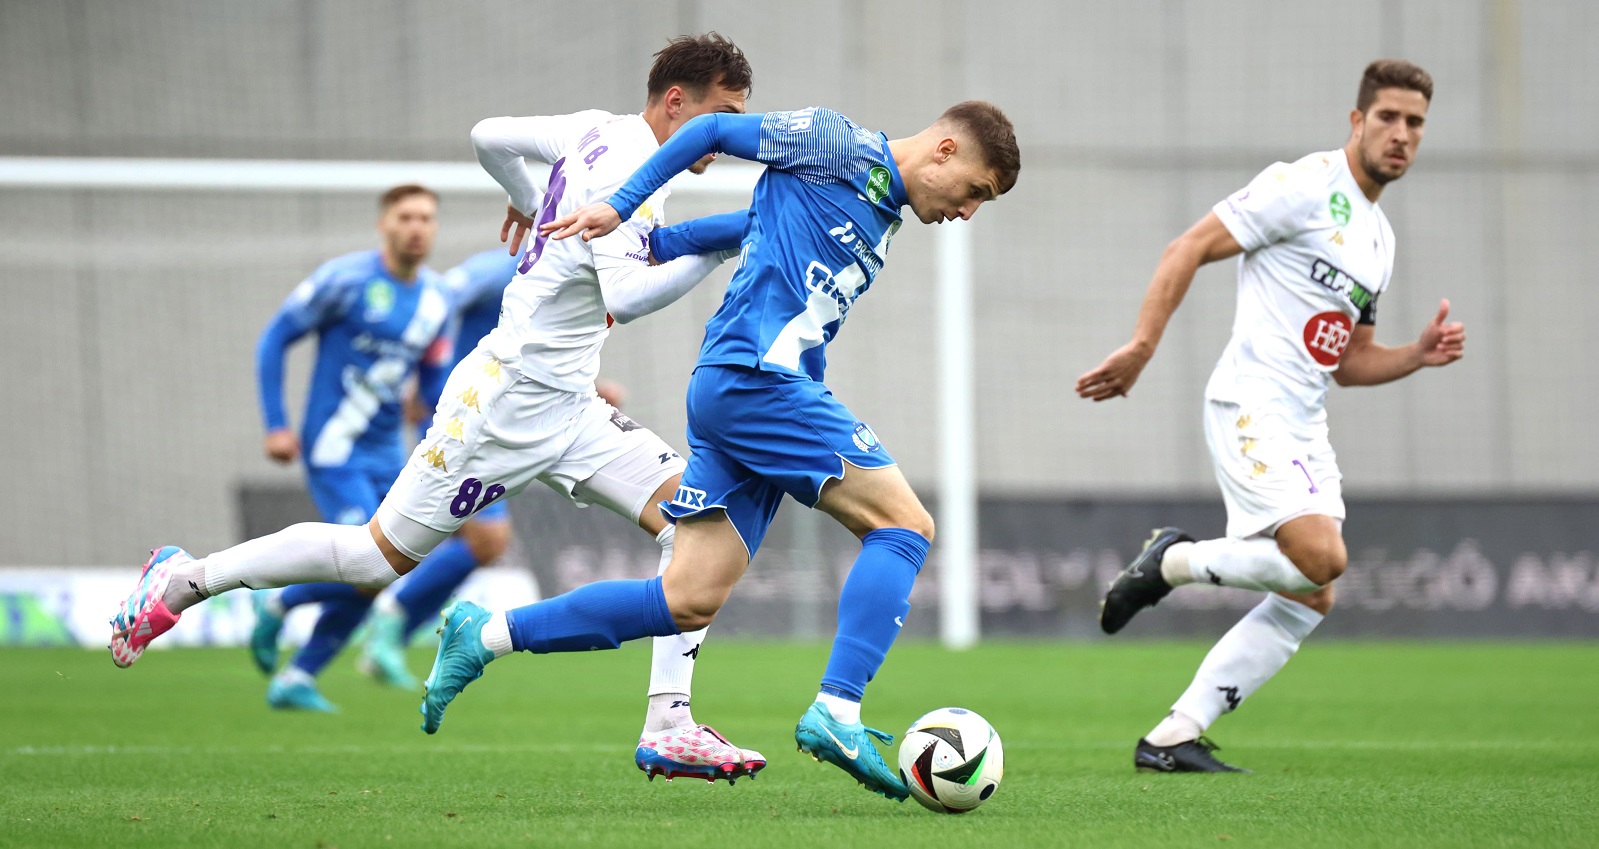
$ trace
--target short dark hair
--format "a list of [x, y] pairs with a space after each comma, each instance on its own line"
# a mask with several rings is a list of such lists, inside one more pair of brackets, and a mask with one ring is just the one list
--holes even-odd
[[986, 164], [995, 171], [1001, 195], [1007, 192], [1015, 185], [1020, 165], [1020, 155], [1013, 124], [998, 106], [985, 101], [969, 100], [953, 105], [941, 115], [939, 122], [951, 124], [959, 128], [968, 138], [976, 143]]
[[1382, 59], [1371, 62], [1365, 69], [1357, 95], [1356, 109], [1363, 114], [1368, 110], [1380, 90], [1390, 88], [1406, 89], [1421, 93], [1429, 104], [1433, 93], [1433, 79], [1427, 71], [1409, 61], [1393, 59]]
[[730, 40], [713, 31], [697, 36], [682, 35], [670, 40], [667, 46], [657, 53], [648, 77], [647, 91], [649, 100], [653, 102], [673, 86], [681, 86], [697, 99], [703, 97], [712, 85], [748, 94], [752, 85], [752, 69], [742, 51]]
[[438, 200], [437, 192], [419, 184], [401, 184], [391, 188], [382, 194], [379, 200], [380, 211], [385, 212], [397, 203], [409, 197], [420, 195], [425, 195], [433, 199], [437, 204]]

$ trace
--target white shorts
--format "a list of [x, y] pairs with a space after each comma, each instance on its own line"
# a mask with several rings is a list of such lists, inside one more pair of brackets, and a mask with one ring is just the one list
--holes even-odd
[[389, 541], [418, 561], [486, 505], [519, 493], [537, 479], [582, 505], [599, 504], [637, 523], [653, 492], [686, 467], [682, 457], [654, 433], [635, 422], [595, 395], [558, 390], [513, 373], [480, 347], [454, 368], [442, 393], [433, 422], [377, 512], [379, 523]]
[[1217, 479], [1223, 494], [1228, 514], [1227, 536], [1237, 538], [1273, 534], [1286, 521], [1306, 514], [1323, 514], [1341, 521], [1346, 517], [1336, 456], [1328, 440], [1326, 424], [1302, 421], [1275, 404], [1245, 405], [1207, 399], [1204, 428]]

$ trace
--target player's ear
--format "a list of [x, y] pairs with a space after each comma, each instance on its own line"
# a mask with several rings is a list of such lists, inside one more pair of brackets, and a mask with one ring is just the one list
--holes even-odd
[[668, 88], [663, 97], [668, 119], [675, 120], [681, 115], [686, 99], [685, 91], [679, 86], [674, 85]]
[[934, 161], [942, 164], [955, 156], [958, 151], [959, 147], [957, 140], [951, 137], [945, 137], [938, 142], [934, 150]]
[[1363, 113], [1357, 108], [1351, 110], [1350, 119], [1351, 130], [1352, 134], [1359, 133], [1363, 125]]

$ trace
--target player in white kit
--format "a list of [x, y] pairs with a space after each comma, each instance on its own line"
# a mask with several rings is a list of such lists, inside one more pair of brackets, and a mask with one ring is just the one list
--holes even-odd
[[[503, 295], [500, 324], [450, 373], [430, 428], [367, 527], [305, 523], [197, 560], [171, 545], [158, 550], [113, 623], [112, 653], [119, 666], [131, 665], [153, 639], [171, 628], [184, 609], [215, 594], [245, 586], [257, 589], [308, 581], [338, 581], [368, 587], [384, 587], [406, 573], [479, 510], [540, 480], [581, 504], [602, 504], [655, 536], [662, 549], [661, 569], [671, 560], [673, 529], [651, 505], [673, 495], [685, 464], [674, 449], [596, 395], [599, 353], [613, 322], [625, 323], [673, 303], [735, 253], [742, 233], [743, 212], [712, 218], [733, 221], [739, 231], [716, 241], [730, 248], [654, 264], [651, 248], [668, 190], [662, 189], [610, 236], [592, 241], [534, 238]], [[597, 110], [556, 117], [487, 119], [471, 133], [480, 162], [510, 194], [502, 241], [516, 228], [511, 250], [517, 251], [528, 228], [609, 196], [667, 139], [692, 117], [713, 112], [744, 112], [752, 71], [735, 44], [714, 33], [674, 39], [655, 57], [643, 114], [615, 115]], [[757, 772], [766, 763], [759, 753], [740, 749], [692, 719], [687, 693], [703, 631], [658, 638], [652, 667], [650, 708], [635, 760], [645, 773], [730, 780]], [[541, 195], [530, 180], [525, 157], [553, 165], [548, 187]], [[710, 156], [691, 170], [703, 172]]]
[[1373, 341], [1377, 299], [1389, 287], [1394, 255], [1394, 235], [1377, 201], [1385, 185], [1405, 174], [1420, 143], [1433, 86], [1429, 74], [1407, 61], [1379, 60], [1366, 68], [1351, 117], [1351, 135], [1343, 148], [1273, 165], [1225, 200], [1167, 248], [1144, 298], [1133, 339], [1077, 381], [1079, 396], [1098, 401], [1125, 395], [1147, 363], [1199, 266], [1241, 254], [1234, 332], [1206, 387], [1204, 430], [1229, 516], [1225, 538], [1197, 541], [1175, 527], [1156, 530], [1142, 552], [1113, 582], [1102, 607], [1101, 626], [1115, 634], [1136, 614], [1182, 584], [1204, 582], [1272, 593], [1215, 645], [1171, 713], [1135, 746], [1135, 768], [1155, 772], [1242, 772], [1216, 759], [1204, 732], [1220, 716], [1235, 709], [1283, 666], [1333, 605], [1333, 583], [1346, 569], [1340, 473], [1328, 437], [1324, 401], [1329, 378], [1344, 386], [1376, 385], [1404, 377], [1423, 367], [1447, 365], [1463, 356], [1464, 327], [1447, 321], [1447, 299], [1412, 344], [1392, 348]]

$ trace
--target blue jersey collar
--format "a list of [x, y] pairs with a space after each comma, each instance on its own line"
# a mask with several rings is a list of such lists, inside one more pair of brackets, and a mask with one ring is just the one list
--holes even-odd
[[889, 140], [886, 133], [880, 132], [878, 134], [882, 142], [883, 148], [887, 153], [885, 160], [892, 176], [888, 198], [892, 201], [896, 211], [909, 203], [906, 193], [903, 179], [889, 147]]

